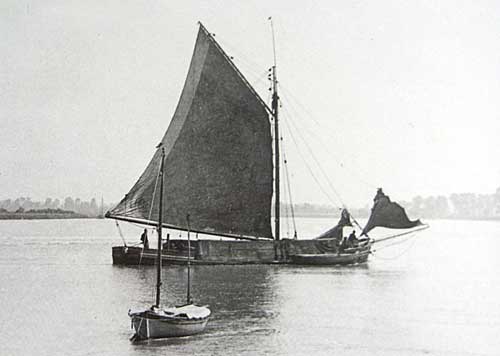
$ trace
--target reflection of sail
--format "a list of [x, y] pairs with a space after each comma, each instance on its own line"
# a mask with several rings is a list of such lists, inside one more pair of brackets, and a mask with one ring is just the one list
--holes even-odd
[[[216, 308], [218, 315], [224, 315], [224, 325], [220, 327], [225, 330], [231, 329], [231, 324], [241, 323], [241, 328], [246, 329], [249, 325], [244, 325], [249, 318], [252, 322], [256, 320], [259, 324], [268, 322], [260, 319], [263, 305], [268, 306], [273, 304], [276, 292], [276, 280], [270, 277], [270, 273], [275, 271], [264, 265], [245, 265], [241, 266], [229, 265], [219, 266], [214, 265], [210, 266], [192, 266], [192, 276], [195, 301], [200, 298], [197, 296], [203, 296], [203, 302]], [[172, 269], [180, 274], [184, 273], [184, 269], [176, 267]], [[170, 278], [167, 274], [167, 279], [177, 283], [177, 276]]]
[[[207, 32], [201, 25], [186, 81], [175, 113], [160, 145], [165, 149], [165, 183], [163, 219], [166, 226], [182, 229], [186, 229], [186, 214], [191, 215], [191, 230], [233, 236], [250, 236], [271, 238], [270, 215], [273, 179], [272, 152], [269, 120], [265, 105]], [[155, 222], [158, 216], [158, 200], [154, 201], [155, 186], [162, 149], [158, 148], [143, 174], [122, 201], [108, 213], [108, 217], [141, 222]]]
[[337, 225], [331, 229], [322, 234], [318, 237], [315, 239], [341, 239], [342, 237], [342, 231], [344, 226], [352, 226], [350, 219], [350, 215], [346, 209], [342, 209], [341, 217]]
[[372, 208], [370, 217], [366, 225], [363, 230], [364, 235], [377, 226], [382, 227], [397, 229], [412, 228], [422, 224], [419, 220], [413, 221], [409, 220], [403, 207], [396, 203], [391, 201], [389, 197], [383, 193], [382, 189], [378, 189], [377, 193], [374, 199], [374, 204]]

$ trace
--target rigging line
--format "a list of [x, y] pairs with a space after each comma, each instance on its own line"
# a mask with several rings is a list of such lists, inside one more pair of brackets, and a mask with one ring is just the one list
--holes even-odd
[[374, 250], [375, 252], [393, 246], [399, 245], [404, 243], [415, 237], [415, 232], [412, 232], [411, 235], [410, 235], [403, 239], [389, 243]]
[[291, 191], [291, 185], [288, 166], [288, 161], [286, 157], [285, 146], [283, 143], [283, 139], [282, 137], [281, 144], [281, 148], [283, 160], [284, 161], [283, 165], [285, 173], [286, 183], [288, 190], [291, 214], [294, 232], [294, 237], [295, 239], [297, 235], [297, 231], [295, 217], [293, 203]]
[[257, 67], [249, 66], [249, 65], [243, 62], [235, 62], [238, 64], [238, 68], [244, 68], [245, 74], [246, 75], [252, 76], [255, 81], [255, 78], [259, 77], [261, 72], [262, 72], [262, 68], [268, 68], [266, 67], [261, 67], [263, 66]]
[[[317, 139], [327, 153], [333, 157], [340, 169], [346, 169], [352, 173], [356, 176], [359, 182], [372, 189], [376, 189], [377, 187], [363, 179], [361, 174], [359, 173], [359, 169], [348, 165], [346, 166], [342, 160], [334, 153], [328, 148], [328, 145], [321, 136], [307, 127], [303, 127], [305, 131], [309, 132], [313, 138]], [[292, 95], [288, 90], [284, 89], [280, 83], [280, 87], [285, 93], [284, 97], [288, 99], [288, 94], [293, 99]], [[301, 117], [297, 110], [294, 109], [294, 104], [290, 101], [288, 106], [292, 108], [296, 112], [297, 116]], [[316, 120], [312, 120], [317, 124], [320, 129], [322, 129], [320, 124]], [[296, 104], [302, 105], [298, 101], [294, 100], [298, 103]], [[334, 140], [339, 141], [338, 138]], [[308, 114], [311, 115], [311, 119], [313, 114]]]
[[[286, 167], [286, 165], [283, 153], [281, 156], [281, 163], [282, 161], [281, 170], [281, 177], [283, 177], [282, 183], [285, 202], [284, 207], [285, 205], [286, 224], [287, 232], [287, 236], [290, 237], [290, 219], [291, 215], [289, 211], [291, 206], [290, 200], [288, 199], [289, 195], [289, 184], [287, 184]], [[283, 144], [284, 143], [280, 142], [281, 146], [281, 152], [283, 152]]]
[[[285, 162], [283, 154], [280, 156], [282, 162], [281, 169], [282, 173], [281, 176], [285, 178], [279, 183], [282, 183], [285, 200], [284, 208], [285, 210], [287, 235], [289, 238], [290, 234], [290, 228], [289, 217], [290, 219], [289, 210], [289, 206], [288, 208], [289, 201], [287, 201], [287, 196], [288, 198], [287, 191], [287, 186], [284, 181], [285, 179], [286, 181], [286, 176], [284, 175], [285, 171]], [[283, 152], [283, 144], [282, 139], [281, 137], [280, 143], [281, 149], [282, 154]]]
[[[324, 171], [322, 167], [319, 163], [314, 154], [312, 150], [305, 139], [301, 136], [300, 135], [298, 136], [302, 139], [310, 153], [316, 163], [316, 164], [322, 173], [330, 187], [333, 191], [339, 201], [340, 201], [343, 208], [349, 211], [350, 210], [344, 202], [340, 196], [340, 195], [334, 187], [327, 175]], [[349, 213], [349, 214], [354, 222], [358, 227], [359, 229], [364, 230], [352, 214]], [[294, 124], [292, 120], [291, 121], [292, 125], [294, 125], [294, 127], [300, 134], [300, 132]], [[288, 112], [286, 108], [284, 109]], [[288, 124], [288, 119], [287, 121], [287, 126]], [[330, 199], [332, 202], [331, 198]]]
[[[290, 235], [290, 229], [289, 216], [288, 205], [286, 201], [285, 200], [285, 204], [281, 204], [280, 207], [282, 206], [284, 208], [285, 218], [286, 219], [280, 219], [280, 223], [283, 220], [285, 220], [286, 228], [286, 233], [288, 238]], [[285, 196], [286, 198], [286, 189], [283, 189]]]
[[217, 35], [217, 40], [223, 47], [228, 49], [232, 52], [236, 53], [236, 57], [232, 56], [234, 60], [244, 62], [247, 66], [255, 68], [263, 68], [267, 66], [257, 62], [252, 58], [260, 58], [263, 56], [260, 54], [248, 52], [233, 45], [229, 42]]
[[[151, 202], [150, 209], [148, 217], [148, 220], [151, 220], [151, 217], [155, 199], [157, 186], [161, 171], [161, 165], [163, 161], [163, 156], [160, 162], [158, 172], [156, 179]], [[143, 243], [139, 260], [139, 267], [141, 266], [142, 262], [143, 255], [145, 247], [145, 243], [144, 245]], [[152, 230], [150, 231], [154, 231], [154, 227], [150, 229]], [[160, 238], [160, 234], [158, 234], [158, 239]], [[161, 206], [160, 209], [161, 211]]]
[[[268, 67], [266, 65], [262, 65], [250, 59], [251, 58], [258, 58], [262, 56], [258, 55], [250, 56], [242, 51], [231, 45], [227, 42], [217, 37], [217, 41], [225, 48], [229, 48], [232, 51], [240, 54], [236, 57], [229, 55], [230, 59], [241, 68], [245, 67], [245, 75], [249, 75], [255, 77], [252, 79], [256, 80], [257, 77], [261, 77], [259, 73], [263, 70], [261, 69]], [[268, 72], [266, 68], [266, 73]]]
[[291, 129], [289, 123], [288, 125], [288, 120], [282, 120], [284, 121], [297, 150], [306, 167], [317, 184], [320, 189], [330, 201], [332, 204], [336, 206], [337, 204], [332, 198], [327, 191], [325, 191], [322, 185], [318, 180], [299, 148], [299, 146]]
[[412, 240], [410, 245], [398, 255], [391, 257], [387, 258], [381, 257], [376, 254], [380, 249], [386, 248], [392, 246], [397, 244], [392, 244], [390, 245], [384, 246], [376, 250], [373, 250], [372, 253], [375, 258], [383, 260], [394, 260], [399, 258], [410, 250], [415, 244], [417, 240], [418, 239], [414, 239], [415, 236], [411, 236], [406, 239], [397, 243], [398, 244], [401, 244], [410, 240]]
[[347, 209], [346, 205], [335, 188], [333, 186], [328, 176], [324, 171], [322, 167], [319, 163], [317, 159], [312, 150], [307, 142], [300, 134], [300, 130], [297, 128], [292, 120], [290, 120], [290, 122], [299, 133], [299, 137], [301, 138], [316, 164], [325, 178], [328, 184], [336, 196], [337, 198], [341, 203], [343, 207]]
[[[303, 141], [310, 153], [313, 159], [323, 175], [327, 182], [339, 201], [340, 201], [344, 209], [348, 210], [349, 211], [350, 210], [343, 200], [338, 192], [335, 188], [325, 171], [323, 169], [319, 162], [314, 154], [314, 153], [308, 144], [306, 139], [299, 135], [299, 136]], [[360, 225], [352, 214], [350, 214], [350, 215], [357, 226], [362, 230], [362, 229], [361, 225]], [[295, 125], [293, 120], [291, 120], [292, 125], [294, 125], [294, 127], [300, 134], [300, 131]]]
[[256, 79], [253, 83], [251, 83], [254, 87], [262, 82], [262, 80], [268, 76], [269, 70], [267, 69], [257, 78]]
[[[158, 181], [159, 180], [160, 170], [158, 170], [158, 173], [155, 182], [152, 198], [151, 202], [150, 209], [148, 216], [148, 220], [151, 220], [151, 216], [154, 204], [155, 196], [156, 196], [156, 192]], [[161, 160], [160, 162], [160, 167], [161, 165]]]
[[125, 247], [127, 247], [127, 245], [125, 239], [121, 230], [121, 228], [117, 220], [115, 220], [115, 224], [118, 230], [120, 236], [123, 242]]
[[293, 92], [289, 91], [286, 87], [285, 88], [281, 82], [280, 83], [280, 89], [282, 89], [292, 100], [290, 101], [294, 101], [296, 105], [306, 113], [309, 117], [317, 126], [321, 127], [321, 124], [316, 119], [308, 110], [308, 109], [303, 106], [295, 97], [292, 93]]
[[[297, 107], [303, 111], [319, 128], [323, 129], [323, 128], [320, 123], [315, 117], [310, 110], [309, 110], [294, 96], [292, 92], [285, 87], [284, 87], [282, 83], [280, 82], [279, 84], [281, 89], [285, 92], [285, 96], [289, 96], [291, 100], [289, 104], [291, 106], [297, 105]], [[328, 133], [335, 137], [336, 137], [336, 141], [339, 141], [337, 134], [335, 132], [328, 129]], [[375, 187], [374, 186], [368, 183], [366, 184], [368, 184], [373, 187]], [[354, 169], [351, 171], [355, 171]], [[319, 137], [321, 136], [316, 136]]]
[[275, 37], [275, 33], [273, 23], [271, 15], [268, 19], [270, 21], [271, 27], [272, 36], [273, 50], [274, 66], [276, 67], [277, 60], [276, 59], [276, 52]]
[[[323, 169], [307, 142], [305, 138], [299, 135], [299, 136], [303, 141], [311, 154], [311, 155], [325, 178], [328, 184], [335, 194], [338, 200], [340, 201], [343, 208], [349, 211], [350, 210], [340, 196], [340, 195], [334, 187], [334, 186], [329, 179], [328, 176]], [[360, 230], [363, 230], [363, 228], [356, 219], [350, 212], [349, 214], [353, 221]], [[295, 129], [300, 133], [301, 131], [295, 125], [293, 121], [291, 121], [294, 126]], [[336, 205], [336, 202], [332, 204]]]
[[373, 240], [373, 243], [378, 243], [387, 240], [402, 236], [415, 233], [419, 231], [425, 230], [425, 229], [429, 228], [429, 225], [425, 224], [424, 223], [421, 227], [408, 231], [394, 235], [390, 235], [382, 238], [376, 239]]

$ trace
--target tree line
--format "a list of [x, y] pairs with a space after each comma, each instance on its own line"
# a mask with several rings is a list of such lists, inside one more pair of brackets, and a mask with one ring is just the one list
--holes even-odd
[[[410, 201], [395, 201], [404, 207], [410, 219], [423, 218], [464, 219], [500, 219], [500, 187], [492, 194], [454, 193], [447, 197], [442, 195], [425, 197], [417, 196]], [[0, 212], [22, 212], [33, 211], [50, 213], [51, 211], [62, 210], [93, 217], [99, 217], [116, 205], [113, 203], [108, 204], [98, 203], [94, 197], [89, 201], [85, 201], [78, 198], [67, 197], [63, 200], [48, 198], [43, 201], [34, 201], [28, 197], [0, 200]], [[330, 205], [323, 205], [307, 203], [293, 204], [293, 211], [296, 216], [340, 216], [340, 208]], [[369, 216], [371, 205], [360, 208], [350, 207], [350, 212], [354, 217], [365, 218]], [[292, 208], [289, 204], [281, 203], [281, 216], [291, 216]]]
[[90, 217], [100, 217], [115, 204], [103, 204], [102, 201], [99, 205], [97, 201], [94, 197], [90, 201], [85, 201], [79, 198], [66, 197], [65, 199], [61, 200], [57, 198], [46, 198], [45, 201], [35, 201], [28, 197], [19, 197], [21, 198], [0, 200], [0, 212], [15, 212], [19, 213], [36, 212], [43, 213], [72, 212]]
[[[410, 219], [424, 218], [433, 219], [500, 219], [500, 187], [492, 194], [456, 193], [446, 196], [442, 195], [425, 197], [417, 196], [410, 201], [401, 201], [392, 199], [404, 207]], [[292, 205], [295, 216], [340, 216], [340, 208], [329, 205], [321, 205], [306, 203]], [[348, 207], [351, 215], [358, 218], [366, 218], [370, 215], [371, 206], [366, 206], [361, 208]], [[292, 210], [289, 204], [281, 204], [281, 214], [284, 216], [290, 216]]]

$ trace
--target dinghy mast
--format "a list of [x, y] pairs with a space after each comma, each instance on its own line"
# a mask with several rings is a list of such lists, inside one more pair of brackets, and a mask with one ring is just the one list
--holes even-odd
[[161, 158], [160, 177], [160, 188], [159, 207], [159, 211], [157, 233], [158, 238], [157, 251], [157, 259], [156, 263], [157, 267], [157, 274], [156, 295], [156, 299], [155, 306], [159, 308], [160, 306], [160, 299], [161, 277], [161, 273], [162, 261], [161, 257], [162, 249], [162, 219], [164, 182], [164, 170], [165, 152], [162, 146]]

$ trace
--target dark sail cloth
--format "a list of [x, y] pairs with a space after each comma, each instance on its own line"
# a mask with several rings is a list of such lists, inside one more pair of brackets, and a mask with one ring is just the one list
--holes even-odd
[[[205, 28], [201, 24], [184, 87], [176, 110], [161, 143], [157, 148], [149, 164], [134, 186], [119, 204], [107, 213], [106, 217], [153, 225], [158, 221], [159, 207], [159, 195], [157, 187], [158, 175], [163, 149], [165, 153], [165, 163], [162, 219], [165, 227], [238, 238], [242, 236], [272, 238], [270, 213], [273, 188], [272, 140], [268, 113], [266, 105]], [[191, 216], [190, 227], [186, 223], [186, 214]]]
[[350, 219], [350, 215], [346, 209], [342, 209], [341, 217], [337, 225], [331, 229], [322, 234], [318, 237], [315, 239], [340, 239], [343, 237], [342, 234], [342, 230], [344, 226], [352, 226]]
[[397, 229], [413, 228], [414, 227], [422, 224], [420, 220], [410, 221], [403, 207], [396, 203], [391, 201], [389, 197], [383, 193], [382, 189], [379, 188], [374, 199], [374, 204], [371, 211], [371, 215], [366, 225], [363, 230], [362, 235], [366, 235], [369, 231], [378, 226], [383, 227]]

